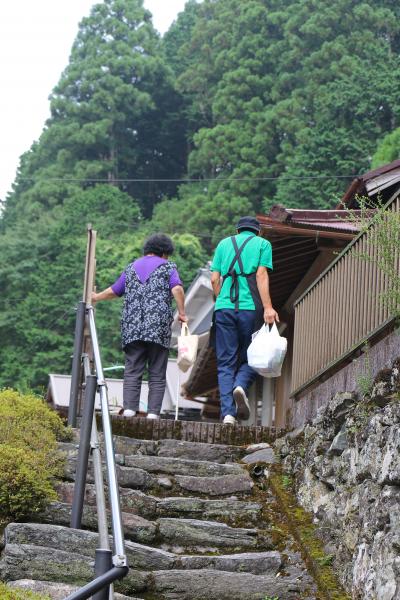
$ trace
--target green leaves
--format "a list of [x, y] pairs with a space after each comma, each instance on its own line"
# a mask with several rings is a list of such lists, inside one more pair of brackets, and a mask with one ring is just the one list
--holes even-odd
[[[313, 0], [203, 0], [190, 0], [162, 40], [155, 30], [141, 0], [107, 0], [94, 6], [90, 16], [82, 20], [68, 64], [51, 96], [51, 115], [38, 141], [22, 156], [13, 192], [8, 198], [0, 220], [0, 310], [1, 361], [0, 384], [45, 385], [48, 371], [68, 371], [74, 323], [73, 306], [82, 294], [86, 223], [98, 230], [97, 284], [100, 289], [113, 282], [128, 263], [140, 255], [145, 237], [156, 230], [172, 234], [177, 248], [175, 259], [186, 286], [209, 258], [221, 237], [231, 234], [238, 217], [264, 211], [276, 202], [290, 207], [331, 208], [354, 176], [369, 168], [372, 155], [374, 167], [398, 157], [400, 117], [400, 5], [390, 0], [335, 0], [317, 3]], [[120, 361], [118, 322], [120, 303], [115, 301], [98, 310], [98, 326], [105, 361]], [[185, 184], [175, 181], [187, 178], [199, 179]]]

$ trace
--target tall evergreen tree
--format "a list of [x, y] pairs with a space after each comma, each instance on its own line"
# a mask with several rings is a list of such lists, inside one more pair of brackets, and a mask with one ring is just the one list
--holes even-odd
[[277, 201], [291, 206], [325, 207], [332, 206], [332, 197], [345, 188], [349, 181], [335, 176], [352, 176], [368, 168], [377, 139], [400, 123], [400, 106], [397, 93], [400, 81], [399, 43], [400, 39], [400, 6], [390, 0], [379, 1], [340, 0], [317, 2], [310, 0], [249, 0], [244, 3], [239, 0], [205, 0], [200, 6], [190, 41], [184, 41], [180, 51], [186, 54], [178, 80], [183, 96], [191, 102], [188, 109], [189, 123], [195, 125], [190, 132], [194, 148], [189, 157], [189, 172], [196, 177], [215, 179], [216, 183], [208, 185], [208, 194], [212, 194], [216, 206], [223, 210], [230, 198], [247, 198], [255, 212]]

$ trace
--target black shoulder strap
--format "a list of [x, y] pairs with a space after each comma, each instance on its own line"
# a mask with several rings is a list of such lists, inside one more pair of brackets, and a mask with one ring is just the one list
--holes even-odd
[[[230, 301], [235, 305], [235, 310], [239, 310], [239, 285], [238, 276], [243, 275], [243, 263], [241, 257], [242, 252], [244, 248], [247, 244], [254, 236], [248, 236], [239, 248], [235, 236], [232, 236], [231, 239], [235, 251], [235, 255], [230, 264], [227, 274], [222, 277], [231, 277], [232, 281], [230, 291]], [[237, 261], [240, 270], [237, 274], [234, 268]]]
[[237, 261], [238, 262], [240, 271], [241, 273], [243, 270], [243, 265], [241, 257], [242, 252], [247, 243], [251, 240], [253, 236], [248, 236], [239, 248], [235, 236], [232, 236], [231, 239], [233, 246], [234, 246], [235, 254], [228, 269], [227, 275], [231, 275], [234, 271], [234, 267]]

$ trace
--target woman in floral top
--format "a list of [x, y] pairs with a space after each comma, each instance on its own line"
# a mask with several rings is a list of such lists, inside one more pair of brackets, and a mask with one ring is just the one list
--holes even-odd
[[143, 256], [130, 264], [113, 285], [101, 292], [92, 294], [92, 303], [124, 296], [124, 303], [121, 321], [122, 346], [125, 353], [125, 364], [123, 394], [123, 416], [134, 417], [139, 408], [141, 384], [144, 371], [147, 365], [149, 376], [148, 418], [155, 419], [159, 417], [166, 384], [166, 373], [171, 336], [171, 326], [173, 318], [172, 297], [176, 300], [179, 321], [187, 322], [184, 304], [184, 290], [175, 264], [167, 260], [174, 250], [172, 240], [164, 234], [154, 234], [144, 243]]

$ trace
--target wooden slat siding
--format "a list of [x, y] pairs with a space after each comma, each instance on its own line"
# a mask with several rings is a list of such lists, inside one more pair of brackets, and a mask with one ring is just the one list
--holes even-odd
[[329, 321], [334, 316], [329, 313], [329, 304], [322, 302], [322, 299], [329, 298], [329, 279], [322, 280], [320, 292], [321, 296], [320, 298], [321, 310], [319, 322], [320, 324], [326, 322], [326, 337], [325, 341], [321, 335], [320, 338], [320, 348], [321, 348], [319, 356], [320, 358], [320, 364], [324, 364], [326, 359], [326, 355], [329, 350]]
[[[351, 266], [351, 270], [353, 285], [351, 292], [349, 310], [350, 308], [350, 323], [349, 323], [351, 335], [351, 339], [354, 340], [358, 339], [357, 334], [358, 327], [357, 318], [358, 313], [357, 298], [357, 291], [360, 285], [361, 280], [360, 273], [358, 266], [358, 259], [354, 256], [349, 256]], [[340, 356], [342, 350], [338, 344], [338, 353], [334, 356]], [[340, 345], [340, 339], [339, 342]]]
[[[374, 272], [377, 272], [374, 263], [368, 263], [368, 284], [367, 305], [367, 309], [365, 312], [365, 319], [364, 323], [365, 331], [372, 331], [374, 324], [374, 289], [375, 289], [373, 284], [374, 280]], [[367, 249], [369, 256], [373, 256], [373, 245], [367, 240]]]
[[[390, 289], [390, 279], [381, 272], [374, 261], [377, 257], [377, 250], [373, 243], [374, 232], [372, 227], [368, 232], [360, 236], [323, 274], [319, 280], [307, 290], [295, 306], [295, 328], [293, 352], [292, 394], [305, 387], [318, 376], [322, 376], [325, 369], [332, 365], [390, 319], [391, 315], [387, 302], [383, 306], [379, 296]], [[388, 210], [400, 211], [400, 197], [396, 197]], [[367, 262], [352, 254], [367, 253], [372, 257], [373, 262]], [[400, 268], [400, 257], [397, 252], [393, 259], [398, 271]]]
[[[349, 271], [345, 269], [340, 269], [340, 265], [337, 266], [342, 272], [341, 302], [342, 309], [340, 312], [341, 317], [340, 322], [341, 322], [340, 335], [340, 352], [343, 352], [343, 349], [346, 345], [346, 335], [349, 327], [353, 317], [352, 312], [354, 305], [352, 302], [346, 307], [347, 311], [346, 317], [343, 313], [343, 308], [342, 303], [345, 295], [345, 291], [347, 284], [347, 278], [349, 274]], [[350, 258], [351, 266], [353, 265], [352, 260], [354, 259]], [[355, 275], [351, 273], [350, 277]]]
[[342, 320], [344, 320], [339, 317], [340, 313], [340, 300], [341, 296], [340, 277], [340, 271], [336, 264], [334, 268], [335, 286], [335, 292], [334, 313], [337, 317], [337, 322], [335, 325], [335, 332], [334, 337], [333, 352], [337, 355], [340, 350], [340, 337], [337, 333]]
[[328, 343], [324, 345], [324, 352], [323, 359], [325, 363], [329, 355], [332, 351], [332, 347], [333, 341], [335, 337], [335, 329], [337, 328], [337, 324], [341, 317], [334, 310], [334, 300], [335, 296], [334, 283], [334, 278], [333, 276], [327, 280], [325, 291], [325, 297], [329, 298], [329, 301], [325, 303], [324, 307], [325, 319], [327, 319], [327, 335]]
[[[363, 265], [364, 269], [363, 271], [365, 283], [364, 293], [362, 297], [362, 324], [361, 322], [362, 331], [369, 331], [369, 313], [370, 291], [371, 291], [370, 284], [370, 263], [363, 261]], [[367, 254], [370, 250], [367, 238], [364, 238], [364, 250]]]

